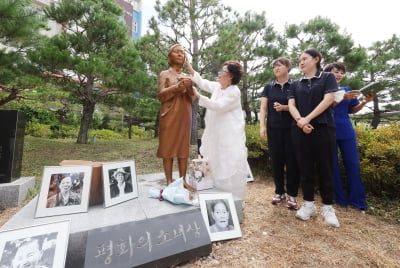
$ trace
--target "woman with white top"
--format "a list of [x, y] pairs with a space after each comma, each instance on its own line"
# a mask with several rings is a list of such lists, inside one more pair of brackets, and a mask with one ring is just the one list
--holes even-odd
[[217, 81], [210, 81], [202, 78], [192, 67], [190, 63], [186, 59], [186, 66], [191, 76], [192, 80], [196, 83], [198, 87], [207, 92], [211, 93], [211, 97], [204, 96], [194, 89], [195, 97], [199, 99], [199, 104], [207, 109], [205, 117], [205, 127], [202, 139], [200, 150], [201, 155], [208, 161], [210, 169], [210, 173], [214, 181], [215, 187], [224, 191], [230, 192], [235, 196], [244, 199], [246, 192], [247, 164], [247, 154], [244, 117], [241, 104], [241, 93], [237, 85], [240, 81], [244, 70], [238, 61], [228, 61], [223, 64], [221, 70], [218, 74]]

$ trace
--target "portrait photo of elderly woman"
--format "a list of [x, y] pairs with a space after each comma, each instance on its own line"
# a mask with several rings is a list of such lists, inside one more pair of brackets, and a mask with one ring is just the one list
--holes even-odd
[[110, 194], [111, 198], [114, 198], [119, 196], [123, 194], [131, 193], [133, 191], [132, 182], [132, 178], [131, 174], [130, 167], [125, 167], [123, 168], [111, 169], [109, 170], [110, 190]]
[[52, 233], [50, 234], [42, 235], [25, 238], [6, 242], [2, 257], [0, 261], [0, 268], [5, 268], [3, 267], [12, 268], [22, 268], [26, 267], [37, 268], [44, 268], [53, 267], [54, 255], [56, 245], [56, 241], [57, 233]]
[[212, 233], [219, 232], [230, 231], [234, 229], [233, 221], [231, 215], [229, 205], [227, 200], [223, 199], [219, 199], [215, 200], [211, 200], [207, 201], [208, 212], [210, 231]]
[[58, 178], [52, 182], [49, 187], [49, 191], [46, 208], [49, 208], [65, 206], [80, 205], [81, 203], [81, 191], [83, 184], [83, 173], [75, 173], [71, 174], [53, 174], [51, 178]]

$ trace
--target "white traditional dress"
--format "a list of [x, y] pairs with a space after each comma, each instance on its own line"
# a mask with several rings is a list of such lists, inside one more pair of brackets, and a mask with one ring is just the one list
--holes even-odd
[[211, 175], [214, 181], [214, 186], [219, 189], [230, 192], [235, 196], [244, 199], [246, 193], [247, 167], [247, 154], [244, 117], [241, 105], [241, 94], [239, 88], [234, 84], [223, 90], [218, 82], [214, 82], [204, 79], [196, 72], [192, 78], [195, 83], [203, 90], [211, 93], [211, 98], [202, 95], [199, 100], [199, 104], [207, 109], [205, 117], [205, 128], [202, 139], [200, 150], [201, 155], [208, 161]]

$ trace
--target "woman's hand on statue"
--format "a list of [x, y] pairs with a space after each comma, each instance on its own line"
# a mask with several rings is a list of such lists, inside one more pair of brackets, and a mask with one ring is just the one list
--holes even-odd
[[193, 89], [193, 94], [194, 94], [196, 98], [200, 98], [201, 95], [198, 91], [196, 87], [192, 87]]
[[184, 63], [186, 68], [193, 77], [195, 71], [194, 70], [191, 64], [188, 56], [186, 52], [185, 57], [185, 61]]

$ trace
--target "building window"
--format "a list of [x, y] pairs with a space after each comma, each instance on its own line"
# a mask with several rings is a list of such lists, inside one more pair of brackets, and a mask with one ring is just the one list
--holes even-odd
[[137, 28], [138, 30], [138, 23], [137, 22], [133, 20], [132, 25], [132, 31], [133, 33], [137, 33], [138, 32]]

